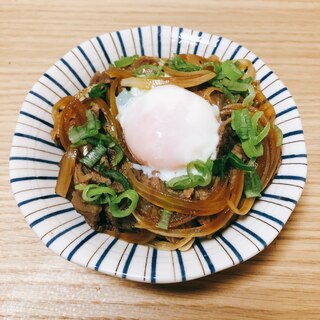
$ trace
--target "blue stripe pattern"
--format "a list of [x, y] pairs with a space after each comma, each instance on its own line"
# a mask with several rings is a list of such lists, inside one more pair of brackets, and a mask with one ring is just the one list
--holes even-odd
[[29, 176], [27, 177], [22, 177], [10, 179], [10, 183], [20, 182], [22, 181], [39, 180], [57, 180], [57, 176]]
[[255, 64], [259, 59], [259, 57], [256, 57], [252, 62], [252, 64]]
[[256, 233], [249, 229], [245, 227], [241, 224], [235, 221], [234, 223], [233, 221], [233, 225], [244, 231], [248, 234], [255, 238], [257, 240], [262, 244], [264, 248], [267, 247], [267, 243], [259, 236]]
[[47, 247], [50, 247], [50, 245], [63, 235], [74, 229], [79, 227], [85, 224], [87, 222], [83, 221], [81, 222], [76, 224], [62, 231], [49, 240], [46, 244]]
[[264, 81], [272, 74], [274, 73], [271, 71], [268, 72], [268, 73], [263, 76], [260, 80], [260, 84]]
[[251, 209], [250, 212], [256, 214], [260, 216], [268, 219], [276, 223], [282, 227], [284, 226], [284, 223], [280, 220], [266, 213], [253, 209]]
[[17, 157], [13, 156], [15, 157], [10, 157], [9, 160], [27, 161], [37, 162], [50, 164], [57, 165], [59, 164], [59, 162], [47, 160], [46, 159], [42, 159], [30, 157]]
[[178, 41], [176, 53], [179, 54], [180, 54], [181, 44], [181, 33], [183, 32], [183, 28], [180, 27], [179, 30], [178, 36], [178, 40], [176, 41]]
[[41, 217], [35, 220], [31, 223], [30, 222], [30, 227], [32, 228], [36, 226], [38, 224], [50, 218], [58, 215], [63, 214], [74, 211], [74, 208], [72, 207], [70, 208], [68, 208], [61, 210], [56, 211]]
[[66, 95], [70, 96], [71, 94], [56, 80], [51, 76], [49, 74], [45, 73], [44, 72], [44, 77], [46, 77], [48, 79], [61, 89]]
[[202, 245], [200, 240], [197, 237], [196, 242], [196, 244], [205, 260], [208, 266], [211, 273], [214, 273], [215, 271], [214, 265], [213, 264], [209, 256], [206, 251]]
[[144, 56], [145, 54], [143, 43], [143, 41], [141, 27], [138, 27], [139, 42], [140, 44], [141, 51], [141, 55]]
[[283, 160], [287, 159], [298, 158], [307, 158], [307, 154], [292, 154], [288, 155], [283, 155], [282, 158]]
[[157, 29], [157, 33], [158, 49], [158, 57], [161, 58], [161, 26], [158, 26]]
[[242, 46], [240, 45], [238, 45], [238, 46], [233, 53], [230, 58], [230, 60], [233, 60], [238, 52]]
[[41, 142], [42, 143], [46, 144], [55, 148], [56, 148], [56, 145], [53, 143], [44, 139], [36, 137], [30, 135], [24, 134], [17, 132], [13, 135], [15, 136], [29, 139]]
[[124, 57], [127, 57], [127, 55], [123, 41], [121, 35], [119, 31], [116, 32], [116, 33], [119, 40], [120, 44], [123, 54]]
[[274, 180], [299, 180], [305, 182], [307, 178], [299, 176], [285, 175], [276, 175], [278, 176], [274, 177]]
[[263, 193], [262, 196], [268, 198], [276, 199], [278, 200], [290, 202], [295, 204], [298, 202], [295, 200], [287, 197], [281, 196], [270, 194]]
[[221, 42], [222, 38], [220, 35], [211, 54], [214, 55], [216, 52]]
[[157, 249], [154, 248], [153, 251], [151, 265], [151, 283], [155, 283], [156, 281], [156, 275], [157, 259]]
[[285, 87], [281, 89], [274, 93], [266, 99], [270, 100], [274, 98], [280, 94], [285, 91], [287, 91], [287, 88]]
[[242, 257], [236, 248], [221, 234], [219, 234], [219, 236], [224, 243], [229, 247], [236, 256], [238, 258], [239, 262], [243, 262], [243, 258]]
[[276, 117], [279, 117], [289, 112], [297, 109], [297, 107], [295, 106], [288, 108], [287, 109], [280, 112], [276, 114]]
[[74, 248], [69, 254], [67, 258], [67, 260], [69, 260], [70, 261], [74, 255], [83, 245], [97, 234], [99, 233], [96, 231], [94, 231], [92, 232], [77, 244]]
[[181, 250], [176, 250], [177, 255], [179, 263], [181, 273], [182, 281], [186, 281], [186, 276], [184, 264], [183, 262], [182, 255], [180, 251]]
[[78, 49], [81, 53], [91, 68], [94, 73], [96, 73], [96, 70], [94, 66], [89, 58], [81, 46], [77, 46]]
[[117, 238], [114, 238], [110, 244], [108, 246], [100, 257], [96, 264], [94, 269], [97, 270], [98, 270], [101, 264], [109, 252], [118, 240]]
[[21, 114], [37, 121], [51, 128], [53, 128], [53, 125], [50, 123], [33, 115], [27, 112], [21, 110], [20, 113]]
[[132, 248], [131, 249], [127, 259], [124, 266], [122, 273], [122, 278], [126, 278], [127, 276], [128, 270], [132, 259], [136, 250], [137, 246], [137, 244], [133, 244]]
[[40, 99], [52, 107], [54, 104], [52, 102], [45, 98], [43, 96], [36, 92], [32, 90], [28, 93], [32, 95], [33, 95], [38, 98]]
[[70, 71], [75, 77], [82, 86], [84, 88], [86, 88], [87, 87], [83, 80], [82, 80], [78, 74], [64, 58], [61, 58], [60, 60]]
[[194, 50], [193, 54], [197, 54], [198, 49], [201, 39], [201, 37], [203, 33], [201, 32], [199, 32], [198, 35], [199, 40], [198, 40], [194, 49]]
[[303, 130], [295, 130], [297, 131], [288, 132], [284, 134], [283, 133], [283, 138], [285, 138], [291, 136], [302, 134], [303, 134]]
[[35, 201], [49, 199], [61, 197], [59, 195], [55, 194], [49, 194], [51, 195], [42, 196], [29, 199], [22, 201], [18, 203], [18, 207], [20, 207], [24, 205]]
[[111, 64], [111, 61], [108, 54], [107, 53], [102, 41], [100, 37], [99, 36], [97, 37], [96, 38], [101, 48], [108, 63], [109, 64]]

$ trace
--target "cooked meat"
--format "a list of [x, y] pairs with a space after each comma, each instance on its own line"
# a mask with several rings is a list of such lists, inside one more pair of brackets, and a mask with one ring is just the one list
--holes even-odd
[[72, 194], [71, 201], [76, 211], [83, 215], [84, 216], [87, 223], [94, 229], [98, 229], [99, 226], [100, 214], [102, 207], [99, 205], [94, 205], [86, 203], [82, 200], [81, 193], [76, 190], [72, 192]]
[[97, 71], [90, 81], [90, 85], [92, 85], [102, 83], [110, 83], [111, 81], [111, 79], [106, 72], [101, 72]]
[[188, 188], [190, 189], [186, 189], [181, 192], [181, 197], [187, 199], [191, 199], [194, 192], [194, 188]]
[[75, 185], [83, 183], [88, 183], [92, 177], [92, 174], [90, 173], [85, 174], [82, 170], [82, 164], [78, 163], [79, 164], [76, 164], [74, 175], [74, 183]]
[[235, 132], [231, 127], [231, 118], [228, 118], [230, 119], [224, 121], [220, 126], [219, 131], [219, 143], [217, 147], [218, 153], [218, 158], [223, 156], [227, 154], [239, 140]]
[[200, 200], [206, 200], [208, 198], [212, 191], [208, 188], [201, 188], [199, 187], [195, 192], [195, 199]]

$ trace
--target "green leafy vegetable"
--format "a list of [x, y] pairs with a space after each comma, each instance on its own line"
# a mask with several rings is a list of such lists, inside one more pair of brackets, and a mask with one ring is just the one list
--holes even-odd
[[197, 71], [201, 70], [201, 67], [184, 61], [179, 55], [176, 54], [172, 57], [174, 58], [169, 59], [167, 63], [170, 68], [178, 71], [187, 72]]
[[88, 94], [90, 98], [94, 99], [95, 98], [101, 98], [105, 100], [106, 98], [106, 92], [108, 85], [105, 83], [100, 83], [102, 84], [98, 84], [92, 88]]
[[157, 227], [161, 229], [167, 230], [169, 226], [170, 219], [172, 214], [172, 212], [164, 209], [163, 208], [160, 212], [161, 216], [159, 221], [156, 226]]
[[135, 55], [127, 57], [122, 57], [121, 59], [114, 61], [115, 66], [119, 68], [130, 66], [133, 62], [137, 60], [139, 57], [138, 55]]
[[[138, 203], [139, 197], [139, 196], [135, 190], [131, 189], [125, 191], [118, 196], [112, 199], [109, 208], [110, 212], [113, 216], [117, 218], [121, 218], [129, 216], [135, 209]], [[120, 205], [123, 200], [128, 200], [126, 201], [130, 203], [128, 207], [127, 204], [125, 209], [120, 209]]]

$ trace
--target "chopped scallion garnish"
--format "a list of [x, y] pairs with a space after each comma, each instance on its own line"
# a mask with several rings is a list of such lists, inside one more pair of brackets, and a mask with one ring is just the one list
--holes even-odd
[[172, 212], [164, 209], [161, 209], [160, 212], [160, 219], [156, 226], [157, 227], [161, 229], [167, 230], [169, 226], [170, 218], [171, 218]]
[[100, 160], [102, 156], [106, 154], [107, 148], [101, 144], [99, 144], [93, 148], [85, 157], [80, 160], [80, 162], [86, 165], [87, 167], [92, 168], [93, 168], [96, 163]]
[[[118, 196], [112, 199], [111, 203], [109, 207], [110, 212], [114, 217], [119, 218], [123, 218], [129, 216], [135, 209], [138, 203], [139, 197], [139, 196], [135, 190], [131, 189], [125, 191]], [[127, 208], [121, 209], [119, 205], [123, 200], [127, 200], [129, 203], [129, 205], [125, 207]]]
[[149, 64], [145, 64], [140, 66], [133, 71], [133, 74], [137, 77], [152, 78], [156, 78], [160, 77], [164, 75], [164, 72], [162, 71], [162, 67], [154, 65]]
[[137, 55], [132, 55], [134, 56], [124, 57], [123, 57], [118, 60], [114, 61], [115, 66], [119, 68], [130, 66], [133, 62], [137, 60], [140, 57]]

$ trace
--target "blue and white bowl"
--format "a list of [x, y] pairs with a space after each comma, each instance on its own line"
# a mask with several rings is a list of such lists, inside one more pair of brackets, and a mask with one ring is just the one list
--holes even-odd
[[[289, 91], [264, 62], [248, 49], [223, 37], [184, 28], [165, 26], [147, 26], [108, 33], [89, 40], [71, 50], [44, 73], [31, 89], [22, 105], [13, 140], [10, 158], [10, 174], [12, 189], [19, 207], [27, 222], [47, 247], [68, 260], [106, 274], [142, 282], [161, 283], [181, 282], [205, 276], [241, 263], [256, 255], [273, 241], [285, 225], [300, 197], [305, 183], [307, 168], [307, 156], [302, 127], [297, 107]], [[278, 173], [272, 183], [255, 203], [249, 214], [236, 220], [226, 229], [210, 240], [200, 240], [187, 252], [174, 251], [170, 252], [157, 250], [143, 245], [130, 244], [108, 235], [96, 232], [89, 227], [82, 216], [76, 212], [69, 201], [56, 195], [54, 191], [59, 169], [58, 164], [64, 151], [55, 146], [51, 140], [50, 132], [53, 127], [51, 113], [52, 106], [63, 96], [76, 94], [80, 90], [88, 86], [90, 80], [96, 71], [102, 71], [108, 68], [109, 64], [123, 56], [129, 56], [134, 54], [169, 57], [175, 53], [193, 53], [207, 57], [214, 54], [223, 59], [250, 59], [257, 71], [257, 78], [261, 83], [262, 91], [273, 105], [277, 113], [276, 122], [284, 134], [282, 149], [282, 162]]]

